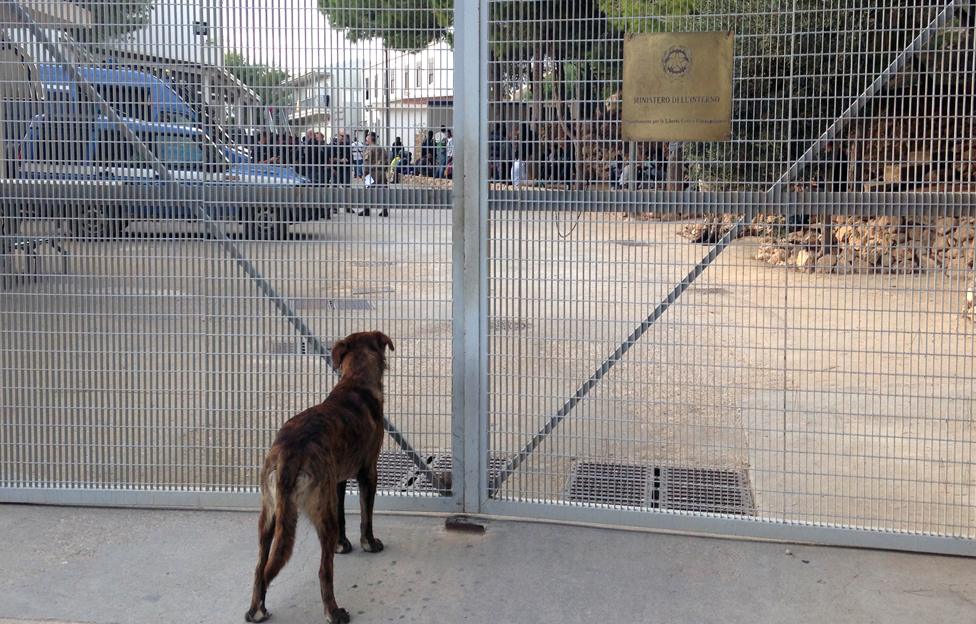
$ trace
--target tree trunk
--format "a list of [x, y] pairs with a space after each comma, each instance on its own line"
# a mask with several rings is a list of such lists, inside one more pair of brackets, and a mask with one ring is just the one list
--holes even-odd
[[683, 190], [684, 186], [683, 159], [683, 144], [679, 142], [670, 142], [668, 148], [668, 157], [666, 175], [666, 188], [670, 191], [678, 191]]

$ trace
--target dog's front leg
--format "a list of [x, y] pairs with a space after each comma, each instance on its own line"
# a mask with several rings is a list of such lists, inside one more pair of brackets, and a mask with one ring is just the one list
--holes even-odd
[[364, 551], [374, 553], [382, 551], [384, 547], [382, 542], [373, 536], [373, 509], [377, 486], [377, 465], [374, 463], [361, 469], [357, 476], [360, 495], [361, 515], [361, 545]]
[[337, 504], [338, 526], [339, 527], [337, 544], [335, 552], [341, 554], [345, 554], [351, 552], [352, 546], [347, 537], [344, 509], [344, 501], [347, 484], [346, 480], [338, 483], [337, 488]]
[[316, 529], [319, 536], [321, 547], [321, 560], [319, 574], [321, 595], [327, 620], [332, 624], [344, 624], [349, 622], [351, 618], [348, 612], [337, 605], [334, 590], [334, 556], [338, 543], [338, 518], [336, 514], [337, 505], [327, 506], [321, 510], [321, 516], [316, 523]]

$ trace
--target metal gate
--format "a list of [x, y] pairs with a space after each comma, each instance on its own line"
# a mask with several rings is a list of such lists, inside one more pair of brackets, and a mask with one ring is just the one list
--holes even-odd
[[[0, 501], [218, 508], [252, 506], [260, 459], [281, 421], [324, 395], [333, 384], [327, 346], [350, 331], [383, 328], [397, 343], [387, 382], [389, 443], [381, 458], [381, 508], [472, 513], [976, 555], [974, 244], [974, 8], [968, 0], [915, 2], [732, 0], [420, 3], [298, 1], [274, 7], [134, 0], [107, 11], [96, 4], [4, 1], [2, 241], [0, 316]], [[720, 141], [625, 141], [622, 132], [624, 42], [637, 34], [730, 31], [734, 36], [731, 139]], [[686, 57], [697, 68], [715, 59]]]

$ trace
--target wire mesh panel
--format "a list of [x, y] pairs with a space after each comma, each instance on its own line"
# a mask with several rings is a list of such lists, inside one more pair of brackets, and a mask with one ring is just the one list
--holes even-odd
[[[336, 381], [328, 355], [333, 342], [355, 331], [382, 330], [396, 343], [386, 380], [390, 440], [383, 457], [387, 493], [432, 497], [430, 461], [451, 444], [452, 245], [451, 216], [453, 61], [447, 31], [450, 1], [435, 12], [349, 1], [223, 2], [132, 0], [121, 2], [3, 2], [0, 30], [0, 100], [2, 107], [0, 306], [0, 498], [20, 501], [27, 490], [254, 492], [263, 456], [284, 419], [322, 400]], [[393, 487], [418, 472], [429, 481], [424, 491]], [[122, 494], [109, 502], [135, 501]]]
[[[976, 325], [972, 324], [974, 147], [974, 11], [969, 2], [754, 0], [512, 2], [488, 1], [488, 356], [489, 448], [509, 460], [489, 483], [489, 509], [629, 523], [654, 525], [641, 517], [681, 513], [684, 522], [745, 516], [768, 524], [854, 528], [958, 538], [976, 538], [974, 447]], [[688, 32], [730, 33], [734, 40], [731, 134], [727, 140], [670, 139], [627, 141], [623, 133], [625, 48], [638, 35], [664, 36], [666, 53], [649, 61], [672, 75], [714, 69], [719, 59], [704, 57], [666, 37]], [[686, 94], [690, 103], [712, 95], [713, 83]], [[615, 515], [586, 515], [595, 510], [621, 510]]]

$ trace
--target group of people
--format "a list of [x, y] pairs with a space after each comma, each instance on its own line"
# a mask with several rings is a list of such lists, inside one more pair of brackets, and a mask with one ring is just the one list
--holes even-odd
[[420, 147], [420, 158], [414, 161], [411, 152], [404, 147], [401, 137], [397, 137], [389, 150], [379, 145], [376, 132], [366, 132], [361, 142], [358, 133], [351, 136], [344, 130], [339, 130], [329, 142], [321, 132], [310, 130], [300, 139], [287, 134], [275, 135], [268, 132], [261, 133], [251, 149], [256, 163], [281, 164], [293, 167], [316, 185], [349, 186], [356, 180], [362, 180], [367, 186], [397, 183], [404, 174], [441, 178], [452, 178], [454, 150], [453, 131], [442, 127], [438, 132], [428, 131]]

